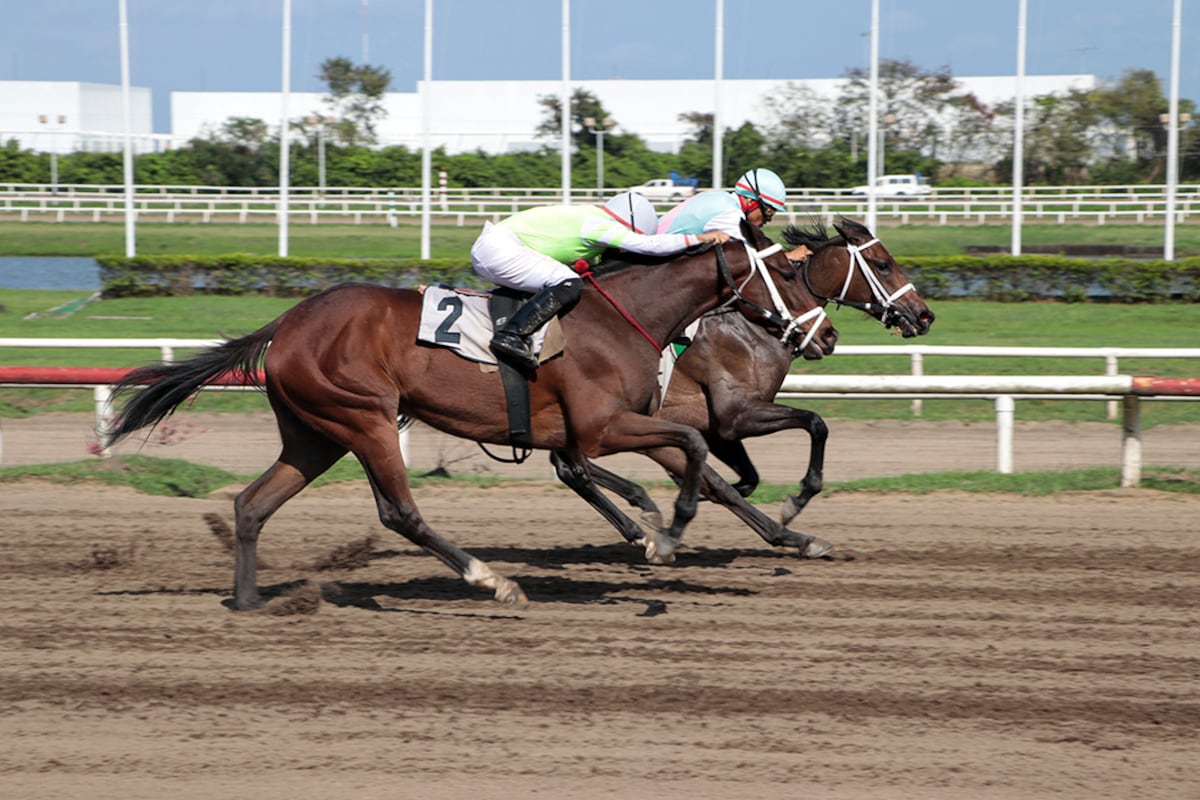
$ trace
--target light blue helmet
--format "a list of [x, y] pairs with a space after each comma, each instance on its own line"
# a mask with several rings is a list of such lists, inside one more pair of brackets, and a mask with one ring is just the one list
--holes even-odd
[[658, 221], [658, 214], [649, 200], [639, 193], [626, 191], [618, 194], [605, 203], [603, 207], [606, 212], [615, 219], [639, 234], [651, 235], [657, 233]]
[[758, 201], [778, 211], [786, 209], [787, 191], [781, 178], [773, 171], [763, 168], [755, 168], [745, 173], [740, 177], [735, 185], [735, 193], [752, 200]]

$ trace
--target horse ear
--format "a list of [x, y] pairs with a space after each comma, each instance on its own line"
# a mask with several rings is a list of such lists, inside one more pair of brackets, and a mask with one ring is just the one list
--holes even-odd
[[839, 220], [832, 223], [834, 228], [843, 239], [848, 239], [845, 231], [842, 225], [842, 221]]

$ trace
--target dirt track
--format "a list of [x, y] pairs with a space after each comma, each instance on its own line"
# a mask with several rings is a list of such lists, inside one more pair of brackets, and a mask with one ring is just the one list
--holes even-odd
[[[18, 798], [211, 798], [215, 797], [594, 798], [1180, 798], [1200, 796], [1197, 752], [1200, 598], [1199, 498], [1136, 489], [1038, 499], [945, 492], [923, 496], [843, 494], [815, 499], [797, 526], [838, 542], [838, 559], [806, 563], [768, 549], [720, 509], [703, 506], [675, 566], [649, 566], [568, 492], [549, 482], [474, 489], [423, 487], [417, 500], [433, 525], [523, 585], [532, 603], [523, 609], [500, 607], [455, 579], [440, 563], [379, 528], [365, 483], [309, 490], [284, 507], [263, 533], [260, 584], [278, 597], [268, 612], [233, 614], [222, 607], [231, 579], [231, 558], [205, 515], [231, 520], [230, 491], [205, 499], [149, 498], [124, 489], [63, 487], [29, 481], [0, 487], [0, 630], [0, 796]], [[831, 448], [829, 480], [892, 472], [896, 452], [929, 468], [989, 468], [993, 457], [988, 426], [941, 429], [937, 446], [910, 441], [914, 427], [843, 425], [843, 444], [866, 437], [876, 446]], [[1116, 431], [1044, 427], [1023, 432], [1052, 458], [1115, 465]], [[1146, 462], [1190, 466], [1200, 455], [1194, 428], [1146, 444]], [[214, 429], [159, 455], [202, 449], [210, 461], [255, 449]], [[77, 458], [48, 445], [53, 436], [5, 422], [6, 465], [34, 434], [44, 459]], [[795, 438], [761, 451], [769, 481], [795, 476]], [[322, 569], [334, 549], [370, 538], [365, 566]], [[1041, 457], [1018, 436], [1017, 467], [1024, 470]]]

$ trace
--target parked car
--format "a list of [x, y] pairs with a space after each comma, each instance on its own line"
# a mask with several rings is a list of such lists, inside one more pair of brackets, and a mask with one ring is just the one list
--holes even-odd
[[928, 195], [932, 193], [932, 189], [920, 174], [892, 174], [877, 177], [874, 187], [863, 185], [854, 187], [850, 190], [852, 195], [861, 196], [873, 194], [878, 198], [904, 198]]
[[697, 193], [698, 181], [694, 178], [688, 179], [672, 174], [670, 178], [655, 179], [640, 185], [632, 187], [628, 190], [641, 194], [652, 202], [664, 203], [681, 201]]

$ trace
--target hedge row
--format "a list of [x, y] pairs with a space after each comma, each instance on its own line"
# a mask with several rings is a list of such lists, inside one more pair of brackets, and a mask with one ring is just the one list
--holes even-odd
[[101, 290], [106, 297], [165, 296], [200, 294], [231, 295], [255, 294], [284, 297], [304, 297], [345, 282], [362, 282], [395, 287], [414, 287], [420, 284], [444, 283], [462, 286], [482, 286], [467, 259], [413, 260], [308, 258], [242, 255], [218, 256], [140, 256], [131, 258], [111, 256], [99, 256]]
[[[1200, 302], [1200, 258], [1194, 257], [1173, 262], [1120, 259], [1081, 259], [1039, 255], [1019, 256], [984, 256], [916, 257], [901, 259], [901, 266], [925, 299], [969, 298], [1002, 301], [1051, 300], [1070, 302]], [[468, 261], [451, 259], [425, 261], [376, 259], [362, 260], [231, 255], [210, 257], [160, 256], [98, 258], [102, 291], [108, 297], [183, 295], [202, 293], [224, 295], [257, 294], [286, 297], [304, 297], [343, 282], [362, 282], [399, 287], [439, 283], [480, 288], [481, 282]]]

